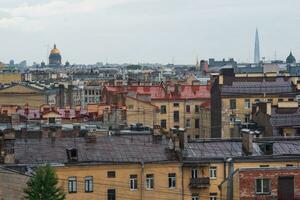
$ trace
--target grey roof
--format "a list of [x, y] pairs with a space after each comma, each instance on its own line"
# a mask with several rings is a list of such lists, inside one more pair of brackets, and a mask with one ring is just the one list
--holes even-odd
[[296, 126], [300, 126], [300, 108], [295, 108], [297, 109], [291, 108], [284, 109], [272, 108], [272, 111], [270, 121], [271, 125], [277, 127], [285, 127]]
[[[264, 93], [269, 94], [286, 93], [290, 93], [295, 92], [295, 89], [290, 80], [284, 80], [284, 78], [280, 77], [276, 78], [275, 78], [271, 81], [267, 81], [264, 79], [258, 79], [255, 81], [248, 81], [236, 80], [231, 83], [233, 84], [227, 85], [223, 85], [221, 88], [221, 93], [222, 95], [243, 94], [262, 94]], [[246, 79], [248, 78], [243, 78]]]
[[166, 150], [168, 144], [164, 140], [159, 144], [153, 144], [151, 136], [141, 135], [136, 135], [134, 136], [112, 136], [98, 137], [95, 143], [86, 142], [85, 138], [58, 138], [54, 141], [49, 138], [37, 139], [27, 139], [27, 143], [24, 139], [16, 140], [15, 147], [15, 153], [16, 159], [19, 164], [28, 164], [51, 163], [67, 163], [67, 158], [66, 149], [77, 147], [78, 151], [78, 163], [104, 163], [149, 162], [153, 162], [176, 161], [176, 155], [170, 151]]
[[[253, 158], [257, 156], [265, 156], [263, 152], [259, 149], [259, 143], [253, 142], [253, 154], [250, 156], [243, 156], [242, 145], [242, 141], [224, 140], [220, 140], [218, 141], [212, 141], [196, 142], [186, 143], [185, 147], [184, 160], [189, 161], [197, 160], [203, 161], [211, 159], [223, 159], [231, 157], [232, 158]], [[296, 155], [300, 155], [300, 139], [293, 140], [283, 140], [273, 141], [272, 139], [273, 145], [273, 156], [285, 156], [290, 155], [294, 156]]]

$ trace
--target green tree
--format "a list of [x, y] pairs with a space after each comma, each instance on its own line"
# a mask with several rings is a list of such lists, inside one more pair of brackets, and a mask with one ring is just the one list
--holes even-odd
[[27, 188], [24, 189], [25, 197], [25, 199], [30, 200], [63, 200], [65, 199], [65, 195], [62, 189], [58, 187], [57, 188], [58, 180], [57, 176], [54, 170], [50, 165], [45, 165], [47, 166], [42, 166], [37, 169], [36, 174], [32, 177], [30, 179], [27, 183]]

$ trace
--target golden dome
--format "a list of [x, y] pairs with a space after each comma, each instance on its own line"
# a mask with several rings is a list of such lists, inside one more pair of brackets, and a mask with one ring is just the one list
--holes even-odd
[[60, 50], [56, 48], [56, 45], [53, 46], [55, 47], [51, 50], [50, 54], [60, 54]]

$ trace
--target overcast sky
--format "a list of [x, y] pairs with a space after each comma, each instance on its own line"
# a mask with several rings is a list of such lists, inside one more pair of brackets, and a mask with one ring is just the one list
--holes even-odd
[[253, 62], [255, 28], [258, 28], [260, 39], [261, 55], [269, 59], [274, 59], [276, 50], [277, 58], [284, 59], [291, 49], [297, 60], [300, 59], [300, 0], [294, 0], [146, 0], [0, 0], [0, 61], [7, 62], [12, 58], [16, 61], [27, 60], [31, 63], [36, 62], [46, 61], [47, 49], [55, 43], [62, 52], [63, 62], [68, 61], [72, 63], [95, 63], [99, 61], [114, 63], [143, 63], [147, 62], [170, 63], [174, 57], [174, 64], [189, 64], [194, 63], [197, 56], [201, 59], [206, 59], [213, 57], [218, 59], [234, 57], [238, 61]]

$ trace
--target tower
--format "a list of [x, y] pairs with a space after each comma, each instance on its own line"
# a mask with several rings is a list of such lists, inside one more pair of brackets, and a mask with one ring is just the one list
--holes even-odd
[[255, 41], [254, 56], [254, 63], [259, 63], [260, 61], [260, 54], [259, 39], [258, 31], [256, 28]]

